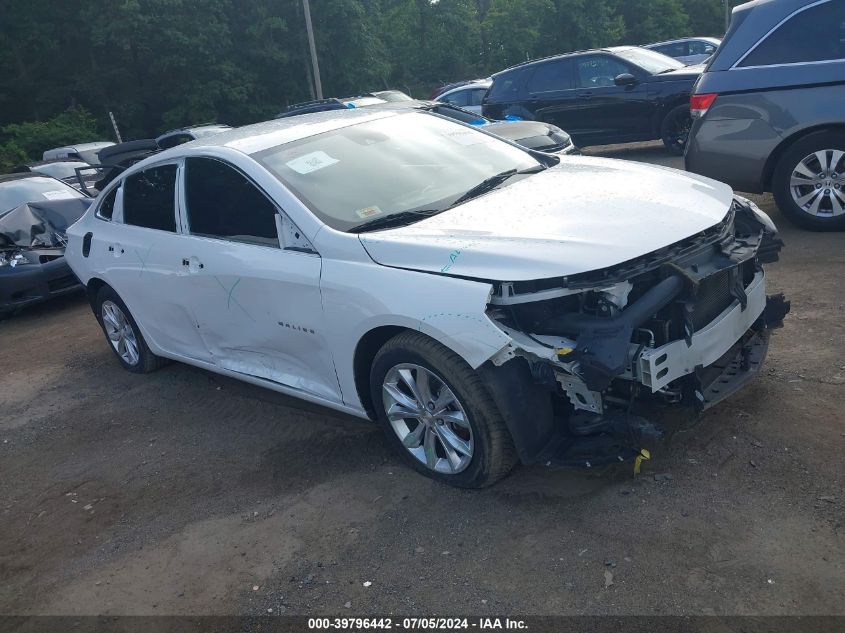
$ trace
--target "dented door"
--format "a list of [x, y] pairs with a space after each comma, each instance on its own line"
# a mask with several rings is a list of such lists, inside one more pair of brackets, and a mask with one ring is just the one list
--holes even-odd
[[269, 380], [338, 402], [341, 398], [332, 358], [324, 337], [319, 285], [321, 262], [319, 255], [186, 235], [182, 277], [187, 301], [195, 315], [197, 329], [214, 363], [224, 369]]

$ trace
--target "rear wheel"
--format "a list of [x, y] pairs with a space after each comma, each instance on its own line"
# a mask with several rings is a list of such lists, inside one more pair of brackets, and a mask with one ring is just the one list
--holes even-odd
[[692, 124], [692, 120], [688, 105], [683, 105], [675, 108], [666, 115], [661, 126], [661, 139], [668, 150], [677, 155], [683, 155], [687, 144]]
[[108, 342], [124, 369], [134, 373], [148, 373], [156, 370], [166, 364], [167, 360], [152, 353], [146, 343], [141, 332], [125, 304], [111, 287], [105, 285], [97, 292], [96, 315]]
[[773, 194], [780, 210], [797, 225], [811, 230], [824, 231], [845, 231], [845, 132], [822, 131], [811, 134], [796, 142], [788, 148], [776, 165], [772, 181]]
[[390, 443], [412, 468], [428, 476], [459, 487], [478, 488], [492, 484], [506, 475], [517, 462], [512, 440], [501, 414], [480, 377], [456, 354], [432, 339], [416, 332], [405, 332], [388, 341], [375, 357], [371, 371], [371, 395], [379, 421]]

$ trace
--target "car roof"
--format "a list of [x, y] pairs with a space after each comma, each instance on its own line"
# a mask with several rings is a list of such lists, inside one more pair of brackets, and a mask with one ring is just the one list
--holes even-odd
[[212, 123], [202, 124], [186, 126], [169, 130], [161, 134], [156, 138], [160, 138], [173, 134], [215, 129], [226, 130], [231, 129], [231, 126], [226, 124]]
[[658, 46], [693, 41], [703, 41], [718, 45], [722, 41], [718, 38], [707, 36], [697, 36], [693, 37], [688, 37], [652, 43], [651, 44], [643, 45], [643, 48], [650, 48]]
[[493, 81], [492, 79], [486, 79], [482, 80], [476, 80], [448, 90], [438, 95], [437, 99], [449, 94], [460, 91], [484, 88], [488, 88], [492, 85]]
[[371, 107], [335, 110], [303, 114], [230, 129], [215, 135], [197, 139], [155, 155], [155, 159], [178, 154], [186, 150], [215, 147], [227, 147], [249, 155], [275, 146], [295, 141], [322, 133], [368, 121], [382, 119], [408, 112], [413, 108], [403, 107], [400, 101], [399, 105], [386, 103], [376, 108]]
[[617, 47], [589, 49], [580, 50], [548, 56], [520, 63], [493, 74], [491, 77], [491, 81], [499, 76], [513, 71], [519, 69], [526, 68], [544, 63], [551, 60], [560, 59], [590, 53], [595, 53], [599, 52], [610, 53], [620, 50], [635, 48], [635, 46], [617, 46]]

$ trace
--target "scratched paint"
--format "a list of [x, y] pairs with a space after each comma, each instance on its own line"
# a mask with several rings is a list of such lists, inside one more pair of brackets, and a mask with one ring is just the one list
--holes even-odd
[[239, 278], [238, 277], [231, 287], [227, 288], [223, 282], [216, 276], [213, 277], [227, 295], [227, 309], [231, 309], [232, 304], [239, 308], [249, 319], [254, 320], [250, 314], [237, 299], [233, 293], [243, 279]]
[[140, 262], [141, 266], [139, 270], [139, 277], [143, 276], [143, 275], [146, 270], [146, 266], [153, 247], [152, 243], [147, 249], [146, 253], [143, 257], [137, 249], [133, 249]]

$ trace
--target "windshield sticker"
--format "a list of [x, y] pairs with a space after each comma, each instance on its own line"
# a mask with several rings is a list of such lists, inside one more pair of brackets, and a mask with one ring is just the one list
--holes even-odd
[[460, 129], [456, 130], [453, 130], [443, 133], [443, 136], [463, 146], [470, 146], [486, 142], [490, 139], [486, 135], [476, 132], [471, 129]]
[[58, 190], [52, 191], [46, 191], [41, 194], [48, 200], [74, 199], [76, 196], [72, 193], [68, 191]]
[[383, 212], [378, 206], [371, 206], [362, 209], [356, 210], [357, 217], [364, 219], [379, 215]]
[[307, 174], [324, 168], [339, 162], [338, 160], [321, 151], [315, 151], [296, 158], [290, 161], [286, 162], [287, 166], [300, 174]]

